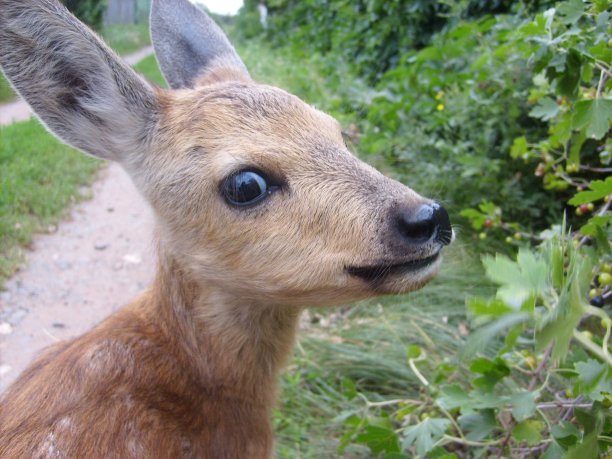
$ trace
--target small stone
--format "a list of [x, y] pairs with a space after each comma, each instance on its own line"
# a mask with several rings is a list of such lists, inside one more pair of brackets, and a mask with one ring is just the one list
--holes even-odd
[[55, 225], [49, 225], [47, 229], [47, 232], [50, 234], [55, 233], [57, 230], [57, 226]]
[[111, 213], [114, 212], [114, 208], [112, 207], [108, 207], [107, 210], [107, 212]]
[[123, 261], [124, 261], [129, 264], [140, 264], [142, 261], [140, 255], [136, 254], [128, 254], [123, 257]]
[[108, 243], [98, 242], [94, 245], [95, 250], [102, 251], [108, 248], [109, 246], [109, 244]]
[[52, 322], [52, 327], [55, 328], [62, 329], [66, 328], [66, 325], [64, 323], [60, 322], [54, 322], [53, 324]]
[[118, 271], [122, 269], [123, 269], [124, 265], [122, 262], [118, 262], [113, 265], [113, 269], [114, 271]]
[[10, 323], [6, 322], [1, 322], [0, 325], [0, 335], [8, 335], [12, 333], [13, 332], [13, 328]]
[[14, 326], [18, 324], [25, 318], [28, 313], [27, 309], [20, 308], [13, 311], [7, 319], [9, 323], [10, 323]]

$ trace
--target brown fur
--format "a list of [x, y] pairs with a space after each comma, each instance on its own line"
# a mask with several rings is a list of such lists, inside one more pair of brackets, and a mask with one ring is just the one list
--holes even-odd
[[[436, 273], [440, 259], [425, 268], [389, 276], [388, 266], [425, 258], [438, 251], [440, 243], [407, 244], [397, 230], [397, 216], [429, 202], [408, 188], [382, 175], [347, 152], [337, 121], [282, 90], [255, 83], [242, 71], [222, 64], [204, 71], [191, 88], [168, 91], [150, 88], [118, 64], [113, 64], [98, 98], [84, 101], [82, 91], [72, 95], [74, 123], [91, 123], [90, 109], [103, 119], [102, 129], [123, 125], [118, 135], [133, 136], [113, 143], [124, 146], [108, 153], [88, 134], [93, 125], [87, 124], [86, 139], [81, 141], [78, 126], [59, 127], [55, 108], [24, 89], [23, 94], [40, 106], [39, 113], [49, 126], [86, 151], [119, 160], [155, 210], [159, 247], [159, 269], [154, 285], [142, 296], [81, 337], [50, 348], [30, 366], [0, 399], [0, 458], [64, 457], [155, 458], [268, 458], [273, 442], [269, 416], [276, 399], [276, 378], [290, 355], [302, 307], [339, 304], [380, 294], [406, 292], [420, 287]], [[39, 20], [61, 9], [51, 0], [25, 5], [9, 0], [0, 3], [0, 63], [19, 90], [35, 75], [25, 76], [10, 54], [20, 55], [19, 47], [24, 10]], [[245, 168], [256, 168], [277, 179], [282, 187], [254, 207], [232, 208], [221, 196], [220, 185], [229, 174]], [[127, 118], [104, 122], [105, 112], [97, 106], [103, 98], [116, 98]], [[347, 267], [381, 266], [380, 274], [371, 283], [348, 273]], [[135, 89], [127, 91], [141, 103], [131, 103], [120, 86], [125, 72]], [[96, 65], [115, 59], [101, 45], [86, 52], [103, 56]]]

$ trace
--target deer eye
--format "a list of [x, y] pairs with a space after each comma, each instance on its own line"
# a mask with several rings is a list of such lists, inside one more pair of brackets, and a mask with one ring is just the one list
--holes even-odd
[[254, 204], [265, 198], [272, 190], [264, 176], [258, 172], [246, 170], [234, 174], [228, 177], [224, 182], [222, 188], [222, 192], [226, 200], [231, 204], [238, 206], [246, 206]]

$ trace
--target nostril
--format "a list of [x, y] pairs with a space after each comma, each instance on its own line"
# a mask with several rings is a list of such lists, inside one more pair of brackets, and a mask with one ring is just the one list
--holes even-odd
[[437, 228], [435, 239], [439, 242], [444, 245], [449, 245], [451, 242], [453, 237], [453, 233], [448, 213], [444, 207], [437, 203], [433, 203], [432, 206], [434, 210], [432, 218]]
[[428, 241], [433, 237], [436, 232], [436, 225], [433, 217], [435, 213], [435, 208], [431, 205], [423, 205], [415, 212], [401, 212], [398, 223], [398, 227], [402, 236], [407, 242], [414, 243], [423, 243]]
[[422, 205], [414, 212], [401, 211], [398, 221], [398, 228], [401, 235], [406, 242], [413, 244], [421, 244], [429, 241], [432, 239], [444, 245], [448, 245], [452, 239], [452, 229], [447, 211], [440, 204], [434, 203]]

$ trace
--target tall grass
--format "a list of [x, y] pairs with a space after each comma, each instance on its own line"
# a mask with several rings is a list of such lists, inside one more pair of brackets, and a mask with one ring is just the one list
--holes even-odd
[[468, 249], [458, 244], [447, 251], [442, 271], [433, 282], [421, 290], [407, 295], [386, 297], [339, 309], [309, 311], [293, 361], [283, 377], [281, 403], [275, 416], [278, 441], [277, 450], [278, 456], [284, 458], [306, 458], [369, 457], [369, 450], [353, 443], [341, 453], [337, 450], [346, 427], [342, 422], [352, 414], [365, 410], [368, 404], [393, 399], [419, 399], [423, 386], [416, 374], [408, 365], [407, 352], [410, 345], [419, 345], [428, 358], [418, 368], [424, 378], [431, 380], [438, 367], [453, 360], [464, 341], [466, 332], [465, 301], [466, 296], [491, 294], [491, 285], [484, 282], [480, 264]]

